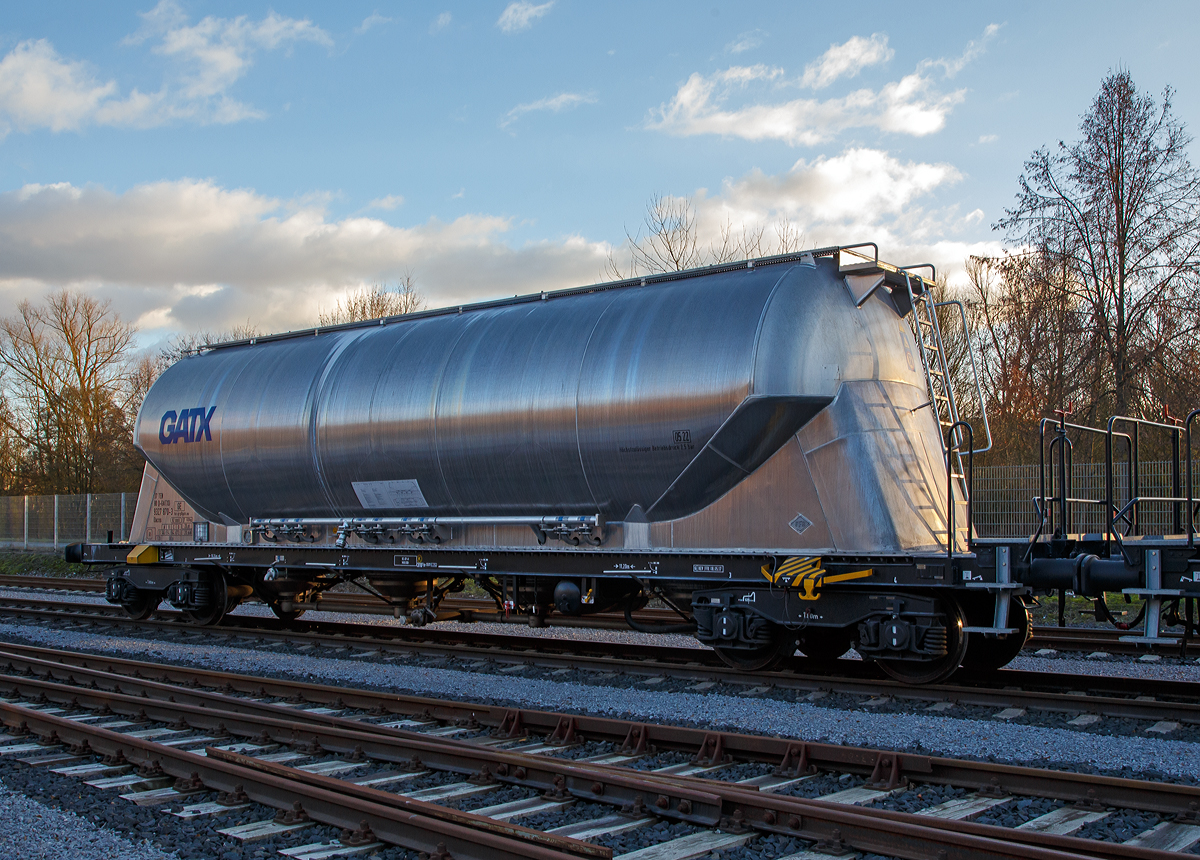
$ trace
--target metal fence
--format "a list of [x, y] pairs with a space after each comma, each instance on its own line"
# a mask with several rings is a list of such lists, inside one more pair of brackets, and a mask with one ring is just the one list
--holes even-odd
[[[137, 500], [137, 493], [37, 496], [0, 496], [0, 546], [44, 549], [57, 548], [76, 541], [100, 542], [127, 538]], [[976, 532], [982, 537], [1029, 537], [1038, 527], [1038, 517], [1032, 500], [1041, 494], [1039, 466], [1032, 465], [976, 467], [973, 479], [973, 513]], [[1102, 499], [1105, 494], [1104, 464], [1074, 464], [1071, 496], [1077, 498]], [[1141, 496], [1172, 496], [1170, 463], [1165, 461], [1139, 463], [1139, 483]], [[1146, 534], [1174, 533], [1174, 511], [1170, 502], [1142, 503], [1140, 513], [1141, 531]], [[1074, 504], [1070, 530], [1074, 532], [1099, 532], [1105, 528], [1103, 505]], [[1122, 463], [1115, 469], [1114, 482], [1118, 506], [1129, 500], [1129, 480]], [[1196, 464], [1195, 486], [1200, 487], [1200, 464]]]
[[0, 545], [12, 548], [53, 549], [78, 541], [101, 542], [109, 539], [120, 540], [127, 538], [137, 498], [137, 493], [113, 493], [109, 494], [23, 496], [0, 496]]
[[[976, 531], [981, 537], [1028, 537], [1038, 528], [1039, 518], [1033, 500], [1041, 494], [1040, 468], [1035, 465], [977, 467], [973, 472], [973, 520]], [[1172, 534], [1186, 529], [1185, 505], [1166, 502], [1140, 502], [1138, 515], [1141, 533], [1157, 535]], [[1172, 488], [1172, 469], [1169, 461], [1145, 461], [1138, 464], [1139, 497], [1178, 497], [1186, 494], [1186, 476], [1181, 474], [1179, 493]], [[1105, 464], [1101, 463], [1075, 463], [1071, 475], [1070, 498], [1102, 501], [1106, 494]], [[1104, 503], [1088, 504], [1077, 502], [1070, 506], [1071, 521], [1067, 531], [1075, 533], [1096, 533], [1106, 530], [1107, 522]], [[1114, 500], [1119, 508], [1130, 500], [1130, 484], [1127, 464], [1114, 464]], [[1194, 464], [1194, 487], [1200, 487], [1200, 464]], [[1057, 486], [1051, 487], [1048, 473], [1046, 496], [1059, 495]], [[1174, 521], [1177, 508], [1184, 528], [1178, 530]]]

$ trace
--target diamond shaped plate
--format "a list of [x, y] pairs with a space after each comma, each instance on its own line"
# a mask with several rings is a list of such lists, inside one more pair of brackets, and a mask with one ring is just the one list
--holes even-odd
[[812, 522], [802, 515], [798, 513], [796, 517], [787, 524], [798, 534], [801, 534], [811, 526]]

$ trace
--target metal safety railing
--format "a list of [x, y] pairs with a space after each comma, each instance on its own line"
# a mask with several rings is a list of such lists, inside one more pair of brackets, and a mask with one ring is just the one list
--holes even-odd
[[[1112, 416], [1103, 429], [1067, 422], [1068, 410], [1056, 410], [1056, 417], [1041, 420], [1039, 430], [1038, 492], [1032, 496], [1035, 519], [1033, 537], [1086, 533], [1103, 535], [1107, 551], [1124, 549], [1124, 539], [1132, 535], [1188, 535], [1189, 545], [1194, 546], [1198, 506], [1195, 495], [1197, 464], [1193, 457], [1191, 426], [1200, 410], [1193, 411], [1185, 421], [1154, 421], [1126, 416]], [[1088, 438], [1104, 443], [1104, 461], [1079, 465], [1074, 462], [1075, 445]], [[1170, 444], [1169, 460], [1143, 461], [1143, 435], [1153, 432]]]

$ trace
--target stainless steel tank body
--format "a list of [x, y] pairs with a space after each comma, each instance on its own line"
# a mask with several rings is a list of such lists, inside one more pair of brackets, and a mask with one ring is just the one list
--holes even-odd
[[134, 441], [150, 462], [202, 515], [234, 525], [258, 517], [458, 516], [475, 517], [598, 515], [609, 521], [651, 524], [650, 546], [748, 547], [769, 544], [865, 551], [936, 548], [945, 535], [945, 478], [939, 434], [910, 328], [885, 291], [858, 308], [834, 255], [697, 274], [659, 282], [601, 287], [303, 333], [211, 349], [176, 362], [152, 386], [138, 416]]

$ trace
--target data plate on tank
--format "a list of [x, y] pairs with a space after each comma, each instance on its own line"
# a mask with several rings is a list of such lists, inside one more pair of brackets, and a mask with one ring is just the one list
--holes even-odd
[[369, 509], [393, 509], [424, 508], [428, 506], [417, 481], [412, 479], [400, 480], [364, 482], [352, 482], [353, 489], [363, 507]]
[[798, 513], [795, 518], [791, 520], [788, 524], [797, 534], [801, 534], [811, 526], [812, 522], [802, 514]]

